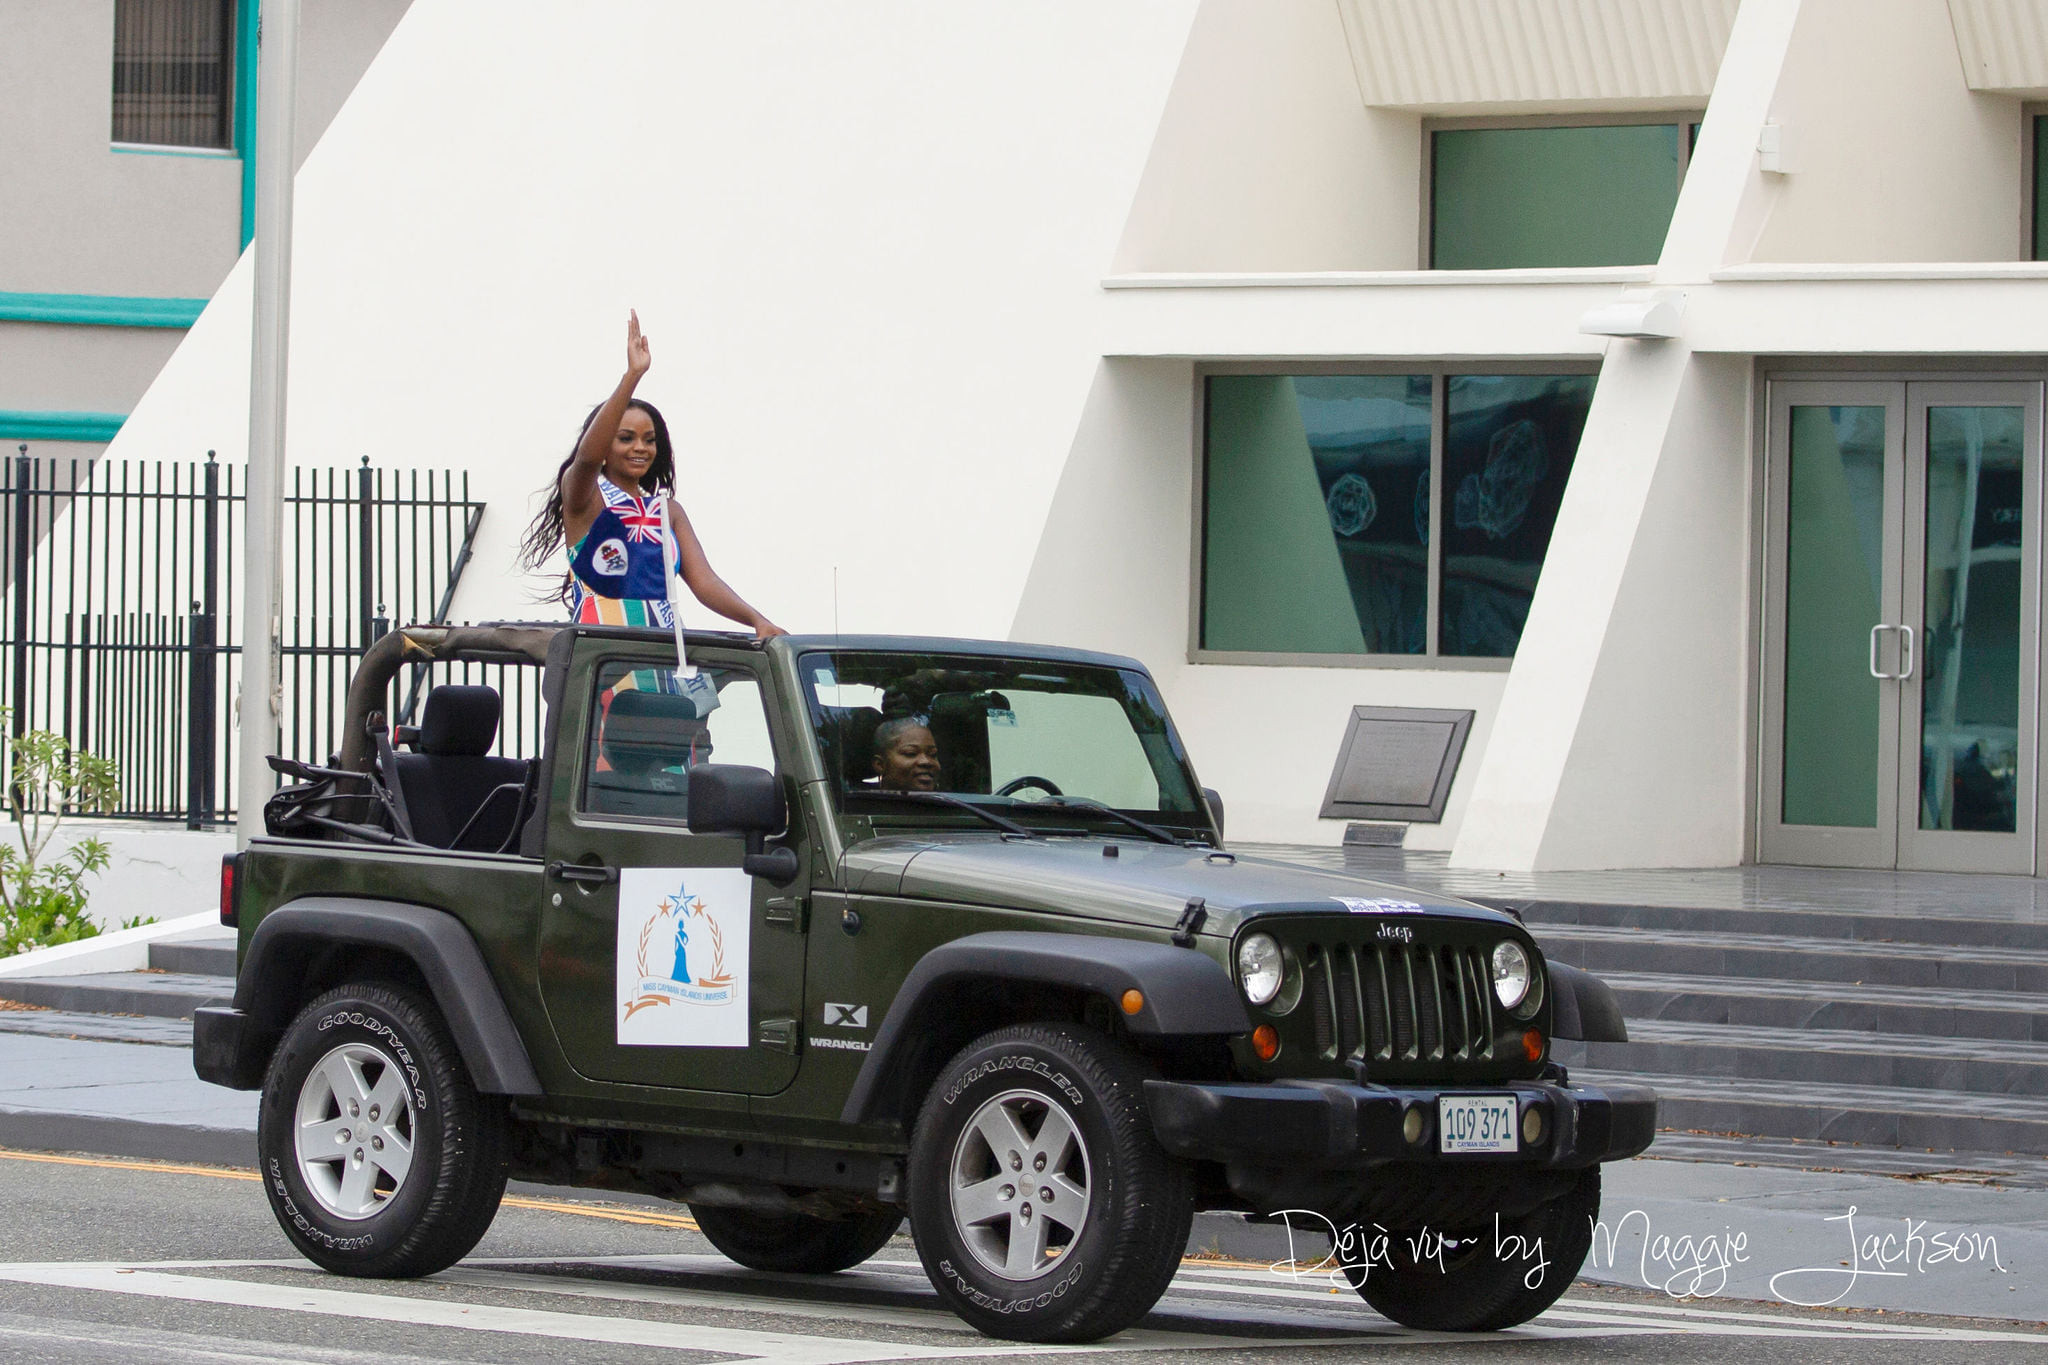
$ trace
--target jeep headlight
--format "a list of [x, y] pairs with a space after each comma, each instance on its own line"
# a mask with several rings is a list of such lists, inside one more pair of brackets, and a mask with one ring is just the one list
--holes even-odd
[[1284, 959], [1278, 943], [1270, 936], [1263, 933], [1254, 933], [1243, 939], [1237, 948], [1237, 962], [1241, 986], [1249, 1002], [1257, 1006], [1267, 1005], [1277, 997], [1284, 980]]
[[1533, 982], [1533, 971], [1529, 956], [1519, 944], [1511, 940], [1503, 940], [1494, 947], [1491, 958], [1493, 986], [1497, 998], [1503, 1007], [1511, 1011], [1522, 1005], [1529, 997]]

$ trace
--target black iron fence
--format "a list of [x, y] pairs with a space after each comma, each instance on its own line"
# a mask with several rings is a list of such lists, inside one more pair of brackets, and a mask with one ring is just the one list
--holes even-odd
[[[147, 463], [34, 458], [25, 447], [0, 463], [0, 566], [4, 566], [6, 639], [0, 655], [13, 730], [48, 729], [120, 765], [120, 816], [183, 821], [193, 827], [231, 818], [240, 677], [239, 614], [246, 471], [214, 461]], [[374, 469], [366, 456], [357, 469], [294, 468], [289, 471], [282, 529], [282, 692], [276, 752], [320, 761], [337, 750], [345, 691], [360, 651], [395, 623], [445, 621], [472, 549], [485, 505], [470, 498], [465, 471]], [[498, 748], [525, 757], [537, 747], [539, 698], [527, 680], [484, 677], [474, 679], [511, 687]], [[393, 700], [401, 721], [417, 702], [417, 688], [401, 685]]]

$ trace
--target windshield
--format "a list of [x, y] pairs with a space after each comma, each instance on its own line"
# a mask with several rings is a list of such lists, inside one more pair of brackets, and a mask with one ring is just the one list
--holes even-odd
[[921, 824], [986, 824], [1151, 837], [1208, 837], [1208, 821], [1183, 752], [1152, 681], [1141, 672], [1097, 665], [909, 653], [837, 652], [805, 654], [799, 663], [827, 773], [846, 812]]

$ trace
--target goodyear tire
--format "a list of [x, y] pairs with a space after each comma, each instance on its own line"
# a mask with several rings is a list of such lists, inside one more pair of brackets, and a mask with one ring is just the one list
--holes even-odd
[[942, 1299], [967, 1322], [991, 1336], [1035, 1342], [1086, 1342], [1115, 1333], [1145, 1315], [1172, 1279], [1186, 1245], [1193, 1213], [1191, 1167], [1166, 1155], [1155, 1140], [1142, 1091], [1150, 1068], [1109, 1038], [1074, 1025], [1033, 1024], [994, 1031], [968, 1046], [946, 1066], [926, 1097], [914, 1131], [908, 1185], [911, 1221], [922, 1264]]
[[409, 987], [361, 982], [332, 989], [311, 1002], [288, 1027], [273, 1056], [264, 1083], [258, 1123], [259, 1168], [268, 1199], [287, 1236], [307, 1258], [331, 1272], [364, 1277], [412, 1277], [444, 1270], [474, 1247], [494, 1218], [507, 1178], [507, 1130], [502, 1100], [478, 1095], [433, 1003]]
[[[1375, 1264], [1366, 1269], [1348, 1267], [1346, 1272], [1357, 1292], [1380, 1314], [1402, 1325], [1422, 1330], [1465, 1332], [1502, 1330], [1526, 1322], [1550, 1307], [1572, 1283], [1590, 1248], [1592, 1226], [1599, 1212], [1601, 1181], [1599, 1167], [1586, 1169], [1569, 1192], [1516, 1218], [1501, 1218], [1498, 1224], [1447, 1235], [1457, 1245], [1444, 1247], [1441, 1257], [1426, 1253], [1419, 1263], [1414, 1256], [1413, 1233], [1397, 1233], [1389, 1239], [1390, 1264]], [[1540, 1237], [1543, 1265], [1528, 1253]]]
[[886, 1245], [904, 1219], [894, 1208], [834, 1220], [795, 1213], [776, 1213], [691, 1203], [690, 1210], [703, 1235], [723, 1255], [741, 1265], [758, 1270], [787, 1273], [824, 1274], [847, 1270], [868, 1260]]

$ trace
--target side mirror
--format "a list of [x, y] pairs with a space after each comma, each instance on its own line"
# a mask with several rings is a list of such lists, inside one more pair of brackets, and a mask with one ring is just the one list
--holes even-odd
[[1204, 787], [1203, 792], [1219, 839], [1224, 836], [1225, 810], [1223, 798], [1215, 789]]
[[742, 836], [746, 847], [741, 870], [782, 887], [797, 877], [801, 865], [795, 850], [785, 847], [766, 850], [765, 839], [787, 827], [787, 808], [781, 781], [768, 771], [752, 766], [708, 764], [689, 769], [688, 823], [692, 833]]

